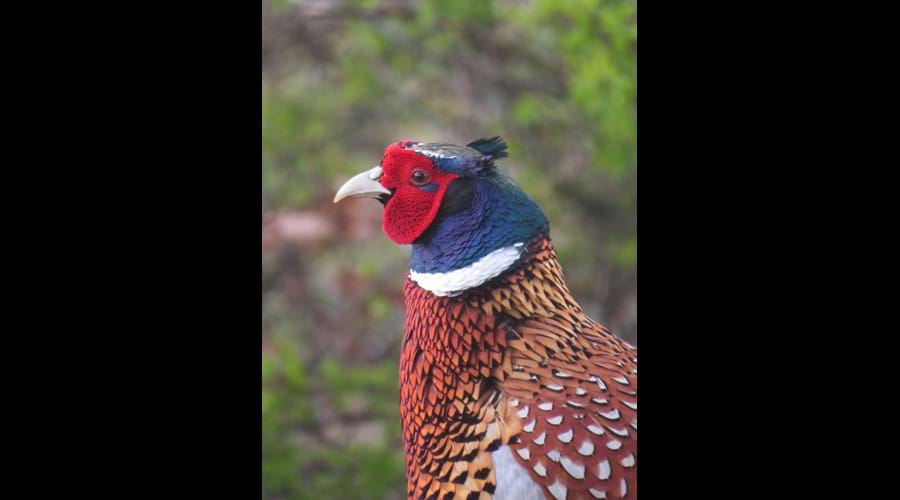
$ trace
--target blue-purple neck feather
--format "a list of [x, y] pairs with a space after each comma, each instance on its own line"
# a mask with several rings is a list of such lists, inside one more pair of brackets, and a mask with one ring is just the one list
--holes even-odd
[[472, 182], [471, 202], [467, 202], [464, 207], [450, 214], [439, 214], [431, 226], [412, 244], [411, 269], [421, 273], [447, 272], [467, 266], [495, 250], [518, 243], [529, 243], [540, 235], [549, 233], [548, 223], [541, 209], [522, 191], [508, 179], [493, 169], [486, 173], [465, 179], [459, 179], [453, 182]]

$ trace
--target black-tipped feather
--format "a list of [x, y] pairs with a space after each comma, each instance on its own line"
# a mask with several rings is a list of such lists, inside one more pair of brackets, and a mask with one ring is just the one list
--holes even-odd
[[405, 147], [431, 159], [439, 169], [465, 176], [474, 176], [489, 173], [494, 167], [494, 160], [508, 156], [507, 145], [499, 136], [489, 138], [483, 138], [472, 142], [465, 146], [441, 143], [420, 143], [414, 142], [408, 143]]
[[468, 144], [467, 146], [476, 150], [483, 154], [488, 155], [495, 159], [509, 157], [507, 152], [508, 146], [499, 135], [491, 138], [482, 138]]

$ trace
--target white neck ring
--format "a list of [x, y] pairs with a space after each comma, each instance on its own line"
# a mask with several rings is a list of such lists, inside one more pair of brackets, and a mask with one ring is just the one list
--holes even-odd
[[419, 273], [410, 269], [409, 278], [421, 287], [438, 296], [454, 296], [472, 288], [479, 286], [507, 270], [518, 261], [523, 251], [524, 243], [515, 243], [515, 244], [495, 250], [469, 265], [462, 268], [440, 273]]

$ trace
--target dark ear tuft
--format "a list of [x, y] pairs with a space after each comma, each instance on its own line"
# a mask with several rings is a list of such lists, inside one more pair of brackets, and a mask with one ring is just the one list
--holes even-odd
[[483, 154], [491, 156], [494, 159], [498, 159], [508, 157], [507, 149], [508, 147], [506, 143], [498, 136], [490, 138], [482, 138], [468, 144], [467, 146], [476, 150]]

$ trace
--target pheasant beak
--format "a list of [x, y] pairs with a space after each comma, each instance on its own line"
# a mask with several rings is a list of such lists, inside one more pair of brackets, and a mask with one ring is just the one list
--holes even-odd
[[384, 195], [388, 196], [392, 195], [391, 191], [382, 186], [378, 181], [381, 177], [383, 173], [381, 166], [377, 166], [367, 171], [361, 173], [353, 177], [340, 187], [333, 200], [335, 204], [345, 198], [356, 198], [363, 197], [379, 199]]

